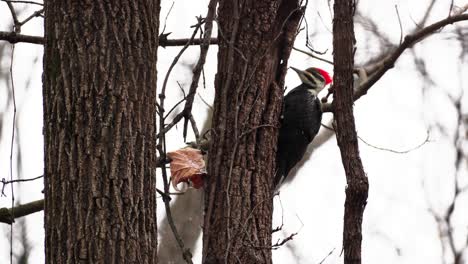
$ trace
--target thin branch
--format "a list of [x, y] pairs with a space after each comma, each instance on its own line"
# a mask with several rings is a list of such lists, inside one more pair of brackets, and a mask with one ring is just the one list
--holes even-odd
[[[185, 38], [183, 39], [172, 39], [160, 40], [160, 46], [164, 48], [166, 47], [173, 46], [181, 46], [185, 45], [188, 41], [189, 40]], [[192, 45], [197, 46], [202, 44], [203, 43], [203, 39], [200, 39], [196, 38], [198, 39], [193, 39], [193, 41], [189, 44]], [[218, 43], [218, 39], [216, 38], [210, 38], [209, 41], [209, 45], [217, 45]]]
[[25, 204], [15, 206], [13, 212], [13, 208], [0, 208], [0, 221], [1, 223], [12, 224], [14, 221], [14, 219], [29, 215], [43, 210], [44, 208], [44, 201], [43, 199]]
[[198, 95], [200, 99], [211, 111], [213, 110], [213, 106], [212, 106], [209, 104], [208, 103], [198, 92]]
[[375, 146], [369, 143], [359, 136], [358, 137], [363, 143], [372, 148], [373, 148], [384, 151], [391, 152], [397, 154], [406, 154], [417, 149], [418, 149], [423, 146], [428, 142], [430, 142], [429, 138], [430, 134], [428, 132], [427, 135], [426, 139], [424, 139], [424, 141], [416, 146], [406, 150], [397, 150], [386, 148]]
[[279, 191], [274, 193], [273, 198], [277, 196], [280, 204], [281, 210], [281, 224], [275, 228], [273, 230], [272, 228], [272, 233], [273, 233], [277, 232], [283, 229], [284, 225], [284, 210], [282, 202]]
[[[160, 100], [160, 104], [159, 102], [160, 108], [159, 110], [163, 115], [164, 111], [164, 105], [165, 93], [169, 77], [172, 70], [175, 66], [185, 50], [186, 50], [195, 37], [202, 24], [205, 23], [205, 20], [201, 18], [197, 18], [199, 22], [194, 26], [196, 26], [191, 38], [187, 41], [185, 45], [176, 56], [170, 66], [167, 72], [162, 86], [160, 96], [159, 94]], [[182, 111], [175, 116], [171, 123], [169, 123], [166, 127], [163, 123], [160, 128], [160, 133], [156, 136], [158, 138], [164, 135], [174, 126], [185, 116], [185, 110], [188, 103], [188, 99], [184, 94], [184, 99], [182, 99], [186, 101], [186, 104], [183, 111]], [[165, 118], [162, 114], [161, 117], [164, 124]]]
[[[430, 134], [428, 130], [427, 133], [425, 140], [421, 143], [416, 146], [406, 150], [396, 150], [382, 147], [376, 146], [372, 144], [368, 143], [368, 142], [358, 135], [357, 134], [358, 139], [368, 146], [376, 149], [379, 150], [385, 151], [397, 154], [406, 154], [420, 148], [421, 147], [427, 143], [430, 142]], [[320, 125], [328, 130], [335, 132], [335, 130], [327, 125], [323, 124]]]
[[[24, 43], [37, 44], [44, 45], [44, 38], [40, 36], [35, 36], [20, 34], [14, 32], [10, 32], [0, 31], [0, 40], [7, 41], [12, 44], [19, 43]], [[167, 47], [182, 46], [186, 45], [189, 40], [188, 38], [177, 39], [173, 39], [161, 38], [159, 41], [159, 45], [162, 47]], [[189, 45], [194, 46], [200, 45], [203, 41], [203, 39], [197, 39], [192, 40]], [[218, 45], [218, 38], [210, 38], [209, 42], [211, 46], [212, 45]]]
[[[207, 16], [205, 20], [205, 30], [203, 40], [200, 45], [201, 45], [201, 50], [199, 59], [196, 65], [193, 70], [192, 82], [191, 83], [187, 97], [187, 100], [184, 109], [178, 114], [174, 118], [171, 123], [164, 127], [157, 136], [158, 137], [166, 133], [181, 120], [185, 117], [184, 128], [183, 132], [184, 142], [186, 139], [187, 127], [190, 117], [193, 103], [201, 73], [206, 60], [206, 56], [208, 51], [209, 46], [212, 40], [211, 38], [212, 26], [213, 21], [215, 14], [215, 9], [209, 8]], [[214, 4], [216, 7], [217, 1], [211, 0], [215, 2]], [[211, 7], [212, 2], [210, 2]]]
[[[177, 81], [177, 83], [183, 95], [183, 98], [172, 107], [169, 111], [164, 117], [164, 119], [168, 119], [167, 118], [181, 103], [185, 101], [187, 97], [186, 96], [185, 92], [181, 84]], [[163, 110], [162, 112], [164, 112]]]
[[299, 233], [295, 232], [297, 233], [293, 233], [286, 237], [282, 239], [278, 239], [276, 243], [270, 246], [259, 246], [251, 245], [256, 249], [261, 249], [276, 250], [278, 249], [289, 241], [293, 240], [293, 238]]
[[406, 154], [420, 148], [421, 147], [427, 143], [430, 142], [430, 135], [431, 134], [427, 133], [427, 136], [424, 141], [416, 146], [406, 150], [395, 150], [387, 148], [380, 147], [373, 145], [369, 143], [359, 136], [358, 137], [360, 141], [361, 141], [368, 146], [376, 149], [393, 153], [398, 154]]
[[319, 263], [317, 264], [323, 264], [330, 255], [334, 252], [335, 248], [333, 248]]
[[[468, 20], [468, 14], [463, 14], [454, 16], [441, 20], [405, 37], [403, 42], [395, 50], [374, 66], [370, 68], [365, 68], [366, 72], [370, 72], [375, 71], [375, 73], [373, 74], [355, 90], [353, 98], [354, 102], [367, 93], [370, 88], [390, 69], [393, 68], [396, 61], [404, 51], [427, 37], [447, 25], [462, 21]], [[322, 112], [333, 112], [333, 108], [330, 102], [322, 105]]]
[[28, 179], [18, 179], [14, 180], [6, 181], [4, 177], [1, 181], [2, 185], [3, 183], [1, 194], [1, 196], [6, 196], [4, 192], [5, 186], [12, 183], [22, 182], [26, 182], [33, 181], [38, 179], [43, 178], [43, 175], [37, 177]]
[[21, 29], [21, 26], [20, 28], [19, 23], [17, 15], [13, 5], [11, 2], [6, 2], [12, 16], [12, 17], [14, 24], [14, 32], [16, 33], [20, 33]]
[[433, 8], [436, 1], [437, 0], [432, 0], [427, 9], [426, 10], [426, 11], [422, 19], [419, 24], [420, 27], [424, 27], [425, 26], [431, 12]]
[[398, 5], [395, 5], [395, 8], [399, 24], [400, 28], [400, 36], [399, 45], [401, 45], [403, 40], [403, 30], [402, 23], [398, 8]]
[[14, 32], [10, 32], [0, 31], [0, 40], [7, 41], [12, 44], [18, 43], [20, 42], [34, 44], [40, 44], [42, 45], [44, 41], [44, 38], [39, 36], [35, 36], [19, 34]]
[[195, 120], [192, 114], [190, 116], [190, 121], [192, 129], [196, 139], [197, 144], [199, 144], [201, 142], [201, 138], [200, 133]]
[[273, 250], [276, 250], [280, 248], [283, 245], [294, 238], [298, 233], [296, 233], [298, 232], [290, 234], [288, 237], [281, 239], [283, 240], [278, 240], [276, 243], [271, 246], [272, 251]]
[[160, 35], [164, 35], [165, 30], [166, 28], [168, 17], [170, 14], [174, 6], [175, 2], [176, 1], [173, 1], [169, 9], [167, 14], [166, 15], [164, 22], [164, 25], [162, 31]]
[[[174, 68], [177, 63], [182, 55], [196, 35], [201, 26], [204, 22], [205, 21], [201, 18], [197, 18], [198, 20], [197, 24], [195, 25], [195, 29], [190, 39], [186, 42], [184, 46], [175, 57], [172, 62], [168, 69], [164, 79], [160, 95], [159, 93], [160, 102], [159, 104], [160, 108], [159, 110], [162, 115], [164, 112], [164, 106], [165, 94], [167, 87], [168, 80], [173, 68]], [[163, 123], [165, 118], [165, 117], [163, 115], [161, 116]], [[161, 126], [161, 129], [163, 129], [163, 126]], [[167, 133], [167, 130], [166, 132], [163, 133]]]
[[[17, 109], [15, 91], [15, 86], [13, 74], [13, 65], [15, 50], [15, 45], [12, 45], [12, 48], [10, 60], [10, 71], [9, 69], [12, 94], [13, 108], [12, 127], [12, 131], [10, 153], [10, 181], [13, 181], [13, 155], [15, 138], [16, 134], [15, 135], [16, 129], [16, 119]], [[10, 263], [12, 263], [13, 255], [13, 225], [10, 225]], [[14, 215], [14, 203], [15, 199], [14, 190], [14, 186], [15, 185], [11, 184], [11, 215]], [[15, 31], [17, 28], [15, 25]], [[11, 5], [10, 3], [7, 4]], [[14, 219], [14, 217], [11, 218]]]
[[191, 113], [194, 100], [198, 86], [201, 73], [204, 67], [209, 47], [210, 46], [213, 23], [216, 14], [215, 10], [218, 0], [211, 0], [209, 4], [208, 11], [206, 18], [204, 32], [203, 40], [200, 44], [200, 54], [199, 59], [193, 71], [192, 81], [189, 90], [186, 103], [183, 112], [185, 120], [184, 125], [183, 133], [184, 141], [186, 140], [186, 135], [187, 131], [188, 123]]
[[22, 21], [17, 24], [20, 26], [22, 26], [28, 22], [32, 19], [36, 17], [41, 17], [44, 11], [44, 9], [41, 9], [36, 11], [28, 17]]
[[329, 60], [321, 58], [317, 56], [312, 53], [302, 50], [298, 48], [293, 47], [292, 49], [307, 55], [318, 60], [325, 62], [329, 64], [333, 65], [333, 62]]

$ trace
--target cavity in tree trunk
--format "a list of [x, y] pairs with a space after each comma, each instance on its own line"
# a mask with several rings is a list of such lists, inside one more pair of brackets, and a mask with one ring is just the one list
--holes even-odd
[[287, 68], [287, 62], [300, 18], [302, 14], [297, 1], [284, 1], [258, 0], [245, 2], [241, 5], [238, 1], [220, 1], [218, 13], [219, 33], [218, 71], [215, 81], [215, 97], [210, 146], [208, 162], [208, 176], [205, 188], [205, 212], [203, 242], [203, 263], [271, 263], [272, 182], [275, 165], [275, 156], [284, 80]]
[[56, 1], [45, 1], [45, 40], [43, 85], [45, 164], [45, 247], [46, 263], [156, 263], [157, 241], [155, 181], [156, 163], [155, 127], [156, 97], [156, 66], [159, 18], [159, 1], [143, 0], [101, 1]]

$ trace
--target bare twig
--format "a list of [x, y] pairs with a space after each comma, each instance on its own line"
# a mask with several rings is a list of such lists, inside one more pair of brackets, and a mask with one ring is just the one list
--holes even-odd
[[[210, 7], [207, 16], [205, 20], [205, 30], [203, 40], [201, 44], [201, 50], [199, 59], [196, 65], [193, 70], [192, 82], [191, 83], [187, 97], [187, 100], [183, 110], [178, 114], [174, 118], [171, 123], [170, 123], [162, 129], [158, 135], [159, 138], [163, 133], [166, 133], [181, 120], [185, 118], [183, 133], [184, 141], [186, 140], [187, 127], [190, 117], [194, 99], [196, 91], [202, 70], [205, 63], [208, 50], [211, 41], [212, 25], [215, 14], [214, 9], [212, 13]], [[214, 5], [216, 6], [217, 2], [216, 0]]]
[[201, 139], [200, 133], [195, 120], [192, 114], [191, 114], [189, 119], [190, 119], [191, 126], [196, 139], [197, 144], [199, 144]]
[[167, 83], [171, 72], [184, 52], [189, 46], [190, 42], [193, 40], [204, 21], [202, 18], [197, 18], [198, 20], [197, 24], [195, 25], [195, 29], [190, 39], [186, 42], [184, 46], [175, 57], [172, 62], [168, 69], [161, 89], [160, 98], [160, 102], [159, 104], [161, 109], [164, 109], [164, 99], [166, 98], [161, 98], [161, 96], [165, 96], [165, 92], [167, 87]]
[[3, 183], [1, 194], [2, 196], [6, 196], [4, 192], [5, 186], [12, 183], [25, 182], [33, 181], [38, 179], [43, 178], [43, 175], [37, 177], [28, 179], [18, 179], [14, 180], [6, 181], [4, 177], [1, 181], [2, 185]]
[[[159, 107], [159, 112], [161, 116], [163, 122], [160, 128], [160, 133], [156, 136], [158, 138], [164, 135], [174, 126], [181, 120], [185, 112], [183, 111], [176, 116], [171, 123], [166, 126], [164, 124], [165, 118], [163, 114], [164, 112], [164, 106], [165, 92], [167, 87], [167, 83], [171, 72], [184, 52], [188, 47], [203, 23], [204, 23], [204, 19], [200, 18], [197, 18], [199, 22], [195, 25], [195, 29], [191, 37], [180, 51], [173, 60], [167, 72], [161, 89], [161, 93], [159, 95], [160, 100]], [[187, 100], [185, 97], [183, 100]]]
[[[12, 128], [12, 133], [10, 147], [10, 181], [13, 181], [13, 154], [15, 138], [16, 126], [16, 115], [17, 111], [15, 91], [15, 87], [13, 75], [13, 64], [15, 49], [15, 45], [12, 45], [12, 48], [10, 60], [10, 78], [12, 94], [13, 107]], [[10, 225], [10, 263], [12, 263], [13, 257], [13, 225]], [[14, 190], [14, 186], [15, 185], [11, 184], [11, 215], [14, 215], [14, 203], [15, 199]], [[9, 2], [8, 5], [12, 5]], [[15, 12], [12, 10], [13, 14]], [[15, 27], [16, 30], [16, 25]], [[15, 23], [16, 24], [16, 20]]]
[[[27, 35], [11, 32], [0, 31], [0, 40], [7, 41], [13, 44], [21, 42], [23, 43], [38, 44], [42, 45], [44, 42], [44, 38], [40, 36], [35, 36]], [[167, 39], [161, 38], [159, 41], [159, 46], [163, 47], [185, 46], [190, 39], [186, 38], [178, 39]], [[200, 45], [204, 39], [193, 39], [189, 45], [193, 46]], [[212, 45], [218, 45], [218, 38], [210, 38], [209, 42], [211, 46]]]
[[183, 95], [183, 98], [172, 107], [164, 117], [164, 119], [168, 119], [166, 118], [170, 116], [169, 115], [183, 102], [186, 101], [187, 98], [184, 90], [181, 84], [177, 81], [177, 83]]
[[318, 60], [325, 62], [329, 64], [333, 65], [333, 62], [329, 60], [321, 58], [317, 56], [312, 53], [302, 50], [298, 48], [293, 47], [292, 49], [307, 55]]
[[211, 106], [198, 92], [198, 95], [201, 101], [211, 110], [213, 110], [213, 106]]
[[279, 240], [274, 244], [271, 247], [272, 250], [276, 250], [280, 248], [283, 245], [294, 238], [298, 233], [296, 232], [297, 233], [293, 233], [288, 236], [289, 237], [284, 238], [281, 240], [277, 239]]
[[13, 44], [21, 42], [23, 43], [38, 44], [43, 44], [44, 40], [44, 38], [39, 36], [33, 36], [20, 34], [13, 32], [8, 32], [0, 31], [0, 40], [8, 41], [9, 43]]
[[260, 246], [252, 245], [254, 248], [259, 249], [263, 249], [276, 250], [278, 249], [289, 241], [293, 240], [293, 238], [299, 233], [295, 232], [297, 233], [292, 233], [288, 236], [282, 239], [278, 239], [276, 243], [270, 246]]
[[14, 24], [14, 32], [16, 33], [20, 33], [21, 29], [17, 15], [13, 5], [11, 2], [6, 2], [12, 16], [12, 17]]
[[[160, 46], [162, 47], [177, 46], [181, 46], [188, 42], [188, 39], [168, 39], [164, 41], [160, 41]], [[192, 45], [197, 46], [202, 44], [203, 43], [203, 39], [200, 39], [196, 38], [198, 39], [193, 39], [193, 40], [190, 45]], [[209, 45], [214, 45], [218, 44], [218, 39], [216, 38], [210, 38], [209, 41]]]
[[[405, 50], [411, 47], [425, 38], [447, 25], [462, 21], [468, 20], [468, 14], [463, 14], [454, 16], [441, 20], [405, 37], [403, 42], [392, 52], [381, 61], [371, 68], [365, 68], [366, 72], [370, 72], [375, 71], [374, 74], [370, 75], [369, 78], [356, 89], [353, 96], [354, 101], [358, 100], [361, 97], [366, 94], [369, 89], [390, 69], [393, 68], [396, 61]], [[322, 105], [322, 111], [327, 112], [332, 112], [333, 108], [331, 104], [327, 103]]]
[[335, 248], [333, 248], [319, 263], [317, 264], [323, 264], [330, 255], [334, 252]]
[[279, 192], [276, 192], [273, 196], [273, 198], [277, 196], [280, 204], [281, 210], [281, 224], [272, 230], [272, 234], [273, 233], [277, 232], [283, 229], [284, 225], [284, 210], [281, 198]]
[[428, 131], [427, 136], [424, 141], [416, 146], [406, 150], [395, 150], [387, 148], [380, 147], [373, 145], [369, 143], [359, 136], [358, 137], [360, 141], [361, 141], [368, 146], [376, 149], [393, 153], [398, 154], [406, 154], [420, 148], [421, 147], [427, 143], [430, 142], [430, 135]]
[[41, 17], [44, 11], [44, 9], [42, 9], [35, 11], [35, 12], [25, 19], [23, 21], [19, 22], [18, 23], [19, 26], [22, 26], [28, 22], [32, 19], [36, 17]]
[[403, 28], [401, 19], [398, 8], [398, 5], [395, 5], [395, 8], [399, 24], [400, 28], [400, 36], [399, 45], [401, 45], [403, 40]]
[[[357, 134], [358, 138], [358, 139], [368, 146], [376, 149], [393, 153], [398, 154], [406, 154], [420, 148], [421, 147], [427, 143], [430, 142], [430, 134], [428, 130], [426, 136], [426, 137], [422, 143], [420, 143], [414, 147], [411, 148], [406, 150], [396, 150], [388, 148], [380, 147], [369, 143]], [[321, 124], [321, 126], [331, 131], [335, 132], [335, 130], [327, 125], [323, 124]]]
[[175, 2], [176, 1], [173, 1], [169, 9], [167, 14], [166, 15], [164, 22], [164, 25], [162, 30], [160, 34], [160, 35], [164, 35], [165, 30], [166, 28], [168, 16], [169, 16], [174, 6]]
[[26, 204], [18, 205], [15, 206], [13, 212], [13, 207], [11, 208], [0, 208], [0, 222], [3, 223], [10, 224], [14, 223], [14, 219], [32, 214], [43, 210], [44, 208], [44, 200], [42, 199], [40, 200], [34, 201]]
[[433, 8], [436, 1], [437, 0], [432, 0], [428, 7], [427, 8], [425, 13], [422, 19], [421, 20], [418, 25], [419, 27], [423, 27], [425, 26], [430, 14], [431, 14]]
[[[184, 141], [186, 140], [187, 127], [188, 123], [190, 117], [193, 104], [201, 73], [203, 69], [210, 44], [214, 17], [215, 17], [215, 13], [214, 9], [217, 3], [217, 0], [212, 0], [209, 5], [208, 12], [206, 17], [204, 33], [203, 40], [200, 46], [200, 54], [199, 59], [193, 70], [192, 82], [191, 83], [187, 97], [187, 101], [184, 108], [183, 112], [185, 120], [184, 125], [183, 133]], [[214, 5], [214, 8], [211, 7]]]

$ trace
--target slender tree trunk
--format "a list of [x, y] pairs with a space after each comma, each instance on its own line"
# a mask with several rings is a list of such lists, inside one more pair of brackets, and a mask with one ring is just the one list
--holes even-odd
[[275, 155], [283, 86], [288, 60], [299, 21], [302, 13], [297, 1], [262, 0], [250, 1], [231, 1], [220, 1], [218, 13], [219, 33], [218, 72], [215, 81], [216, 90], [208, 164], [208, 177], [205, 189], [205, 205], [203, 263], [271, 263], [272, 182], [275, 165]]
[[43, 86], [45, 163], [45, 247], [46, 263], [156, 263], [157, 241], [155, 180], [156, 162], [155, 130], [156, 94], [156, 66], [159, 18], [159, 1], [143, 0], [95, 1], [65, 1], [51, 0], [45, 2], [45, 41]]
[[359, 154], [358, 143], [353, 113], [353, 78], [354, 54], [353, 50], [355, 41], [353, 19], [355, 4], [353, 0], [335, 0], [334, 9], [333, 32], [334, 68], [334, 112], [336, 123], [336, 133], [338, 145], [340, 149], [342, 160], [346, 175], [347, 183], [344, 219], [343, 239], [344, 259], [345, 264], [361, 263], [362, 221], [368, 194], [368, 180], [365, 174]]

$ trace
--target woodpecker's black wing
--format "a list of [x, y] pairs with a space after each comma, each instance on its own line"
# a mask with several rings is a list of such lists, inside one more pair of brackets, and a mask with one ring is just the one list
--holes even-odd
[[285, 179], [290, 171], [302, 158], [306, 151], [307, 147], [312, 141], [318, 132], [321, 124], [322, 113], [319, 99], [307, 89], [306, 85], [301, 85], [293, 90], [285, 96], [280, 130], [279, 134], [277, 154], [277, 160], [278, 170], [275, 176], [275, 186]]

